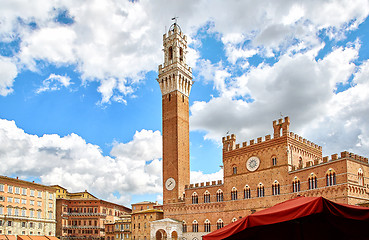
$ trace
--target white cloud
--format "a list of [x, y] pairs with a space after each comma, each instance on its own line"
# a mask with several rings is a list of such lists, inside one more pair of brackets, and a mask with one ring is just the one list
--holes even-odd
[[[44, 135], [40, 137], [28, 134], [16, 126], [14, 121], [0, 120], [0, 160], [2, 167], [0, 171], [0, 175], [14, 175], [26, 177], [40, 177], [42, 183], [48, 185], [57, 184], [67, 188], [70, 192], [87, 190], [98, 197], [109, 200], [113, 199], [119, 203], [129, 205], [131, 194], [161, 193], [162, 189], [161, 170], [161, 136], [159, 131], [142, 130], [136, 133], [132, 142], [117, 144], [112, 148], [112, 156], [103, 156], [99, 147], [89, 143], [76, 134], [72, 134], [62, 137], [55, 134], [51, 135]], [[120, 197], [112, 196], [116, 192], [120, 193]]]
[[46, 79], [43, 82], [42, 86], [36, 90], [36, 93], [41, 93], [47, 91], [53, 91], [60, 90], [61, 86], [62, 87], [68, 88], [72, 83], [70, 77], [66, 76], [63, 76], [54, 74], [50, 74], [50, 76]]
[[[312, 52], [300, 53], [292, 56], [283, 55], [278, 62], [273, 65], [261, 64], [257, 67], [250, 68], [248, 72], [239, 77], [232, 77], [221, 84], [217, 82], [213, 84], [224, 86], [216, 89], [220, 91], [219, 96], [207, 101], [196, 102], [190, 107], [191, 113], [190, 121], [192, 130], [207, 131], [205, 138], [220, 141], [225, 132], [229, 131], [236, 134], [240, 142], [252, 139], [272, 133], [272, 121], [279, 118], [280, 112], [291, 117], [291, 130], [296, 132], [323, 146], [325, 152], [349, 149], [365, 155], [369, 154], [368, 150], [358, 147], [365, 145], [369, 139], [364, 131], [369, 127], [365, 120], [369, 115], [367, 111], [368, 106], [365, 92], [367, 88], [368, 64], [356, 65], [354, 63], [358, 56], [359, 46], [357, 45], [337, 48], [320, 60], [316, 60]], [[347, 84], [352, 74], [356, 74], [353, 81], [355, 85], [343, 92], [335, 94], [337, 83]], [[347, 134], [347, 141], [338, 142], [343, 138]], [[334, 144], [334, 147], [328, 146], [324, 143]], [[207, 72], [206, 68], [201, 71]], [[209, 65], [210, 70], [213, 65]], [[341, 131], [342, 127], [346, 131]], [[359, 71], [355, 73], [358, 67]]]
[[[256, 53], [271, 57], [274, 50], [288, 51], [292, 46], [296, 51], [308, 49], [320, 43], [316, 34], [322, 29], [328, 29], [331, 36], [337, 36], [336, 32], [343, 35], [365, 19], [369, 11], [369, 4], [367, 0], [347, 1], [323, 1], [317, 0], [305, 2], [286, 1], [282, 3], [277, 1], [260, 1], [256, 3], [252, 1], [214, 1], [204, 0], [192, 2], [184, 1], [169, 2], [160, 0], [156, 1], [90, 1], [86, 2], [66, 0], [59, 1], [35, 0], [31, 1], [5, 1], [0, 10], [0, 19], [2, 26], [0, 33], [2, 41], [15, 41], [19, 36], [20, 50], [16, 56], [25, 67], [34, 71], [38, 71], [37, 61], [42, 61], [59, 66], [75, 66], [81, 74], [83, 81], [99, 81], [101, 85], [98, 90], [102, 96], [102, 103], [107, 103], [111, 100], [125, 102], [124, 98], [135, 91], [134, 84], [144, 79], [145, 73], [157, 69], [157, 65], [162, 61], [161, 38], [164, 28], [170, 24], [169, 19], [175, 14], [180, 14], [180, 23], [184, 32], [190, 35], [189, 42], [198, 42], [195, 33], [206, 24], [211, 23], [210, 31], [218, 34], [225, 45], [228, 59], [233, 64], [239, 59], [245, 60]], [[71, 18], [71, 23], [65, 24], [56, 20], [61, 11]], [[189, 64], [194, 64], [199, 57], [195, 50], [190, 49]], [[106, 84], [114, 78], [117, 84]], [[246, 43], [249, 47], [240, 47]], [[243, 63], [247, 69], [247, 64]]]
[[13, 92], [12, 86], [17, 75], [17, 68], [15, 64], [11, 61], [11, 59], [0, 56], [0, 94], [1, 96], [5, 96]]
[[223, 169], [221, 169], [217, 172], [209, 174], [205, 174], [201, 171], [191, 171], [191, 183], [198, 183], [221, 180], [223, 181]]

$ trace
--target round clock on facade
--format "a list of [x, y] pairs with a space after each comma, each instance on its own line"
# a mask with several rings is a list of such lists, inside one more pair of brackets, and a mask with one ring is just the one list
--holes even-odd
[[247, 169], [252, 172], [253, 171], [257, 170], [260, 164], [260, 159], [258, 157], [254, 156], [252, 157], [251, 157], [247, 160], [246, 165]]
[[175, 180], [172, 178], [168, 178], [165, 183], [165, 185], [166, 189], [170, 191], [171, 190], [173, 190], [176, 184]]

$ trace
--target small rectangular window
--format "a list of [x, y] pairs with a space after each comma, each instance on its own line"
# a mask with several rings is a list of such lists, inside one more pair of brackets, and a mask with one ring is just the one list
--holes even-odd
[[13, 202], [13, 198], [12, 197], [8, 197], [8, 202], [12, 203]]
[[22, 199], [22, 204], [26, 204], [26, 199]]
[[14, 198], [14, 202], [19, 204], [20, 203], [20, 199], [18, 198]]
[[13, 186], [9, 186], [8, 184], [8, 193], [13, 193]]
[[40, 201], [38, 201], [37, 204], [37, 206], [42, 206], [42, 202]]
[[4, 192], [4, 184], [0, 184], [0, 192]]
[[22, 188], [22, 195], [27, 195], [27, 189], [26, 188]]
[[15, 187], [15, 194], [20, 194], [20, 188], [19, 187]]
[[35, 190], [30, 190], [30, 196], [34, 197]]

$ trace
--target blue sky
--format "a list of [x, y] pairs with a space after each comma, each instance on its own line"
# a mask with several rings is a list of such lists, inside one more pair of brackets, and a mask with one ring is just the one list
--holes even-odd
[[247, 1], [150, 1], [92, 1], [86, 2], [37, 0], [33, 1], [2, 1], [0, 13], [0, 174], [36, 181], [47, 185], [59, 184], [73, 191], [87, 190], [101, 198], [126, 205], [143, 200], [161, 201], [161, 92], [156, 80], [158, 65], [163, 62], [162, 35], [172, 22], [171, 18], [176, 15], [183, 32], [189, 36], [188, 63], [193, 69], [194, 83], [190, 96], [190, 126], [191, 182], [222, 179], [221, 139], [228, 132], [236, 134], [239, 143], [272, 133], [272, 121], [279, 118], [281, 113], [291, 118], [291, 130], [322, 146], [324, 156], [346, 150], [369, 157], [369, 95], [369, 34], [369, 3], [365, 1], [318, 1], [271, 3]]

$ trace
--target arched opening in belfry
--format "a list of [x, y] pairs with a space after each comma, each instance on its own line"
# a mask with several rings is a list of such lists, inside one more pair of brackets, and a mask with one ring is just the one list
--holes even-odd
[[156, 232], [155, 237], [155, 239], [158, 240], [163, 240], [167, 239], [167, 235], [165, 231], [166, 230], [160, 229]]
[[183, 61], [183, 50], [181, 46], [180, 51], [180, 61]]
[[178, 233], [175, 231], [173, 231], [171, 235], [172, 239], [173, 240], [178, 240]]
[[168, 51], [169, 49], [169, 53], [167, 54], [169, 54], [168, 58], [169, 56], [169, 61], [173, 59], [173, 48], [171, 47], [169, 47]]

